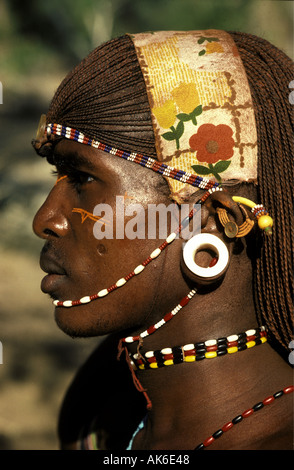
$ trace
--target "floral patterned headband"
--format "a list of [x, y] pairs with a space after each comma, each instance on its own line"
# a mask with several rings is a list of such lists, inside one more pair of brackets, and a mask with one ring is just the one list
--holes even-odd
[[257, 136], [254, 112], [247, 76], [236, 46], [231, 36], [227, 32], [216, 30], [204, 30], [206, 31], [141, 33], [129, 36], [133, 43], [145, 82], [152, 118], [158, 160], [135, 153], [114, 149], [109, 142], [97, 142], [83, 135], [79, 130], [53, 123], [46, 124], [46, 115], [42, 117], [39, 127], [37, 139], [37, 146], [53, 134], [101, 148], [107, 152], [136, 162], [161, 173], [168, 181], [172, 199], [181, 205], [198, 187], [215, 186], [242, 181], [257, 182]]
[[[161, 32], [137, 34], [131, 36], [145, 81], [152, 117], [158, 160], [189, 173], [194, 173], [222, 183], [233, 180], [250, 182], [257, 180], [257, 134], [252, 100], [245, 70], [236, 46], [231, 36], [227, 32], [216, 30], [185, 32]], [[187, 184], [168, 178], [172, 198], [180, 204], [196, 190]]]

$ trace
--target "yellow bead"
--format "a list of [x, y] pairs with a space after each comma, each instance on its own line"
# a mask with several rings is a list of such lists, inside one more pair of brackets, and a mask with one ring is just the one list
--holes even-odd
[[158, 368], [158, 364], [156, 362], [152, 362], [151, 364], [150, 362], [150, 368], [154, 369]]
[[267, 338], [266, 337], [262, 337], [260, 338], [262, 343], [263, 343], [267, 342]]
[[227, 349], [227, 352], [230, 354], [237, 352], [238, 352], [238, 347], [234, 346], [236, 347], [231, 347]]
[[172, 359], [171, 359], [164, 361], [164, 365], [168, 366], [169, 365], [173, 365], [174, 363]]
[[250, 348], [255, 346], [256, 344], [256, 342], [254, 341], [250, 341], [246, 343], [247, 348]]
[[190, 356], [186, 356], [184, 359], [185, 362], [194, 362], [196, 357], [195, 355], [188, 355]]
[[269, 227], [272, 227], [273, 225], [273, 219], [269, 216], [267, 215], [263, 215], [258, 218], [258, 224], [259, 228], [264, 230]]
[[140, 368], [138, 369], [144, 370], [145, 368], [144, 364], [140, 364], [138, 367]]
[[215, 351], [209, 351], [211, 352], [206, 352], [205, 355], [206, 358], [213, 358], [217, 356], [217, 352]]

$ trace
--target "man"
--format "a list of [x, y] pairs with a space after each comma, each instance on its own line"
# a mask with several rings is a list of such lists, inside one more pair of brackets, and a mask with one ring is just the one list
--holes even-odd
[[[291, 168], [291, 123], [289, 103], [282, 99], [275, 80], [279, 67], [283, 68], [286, 84], [292, 65], [285, 56], [263, 40], [246, 35], [212, 31], [182, 33], [171, 32], [121, 37], [98, 47], [62, 82], [52, 102], [43, 128], [34, 144], [37, 151], [56, 167], [58, 181], [34, 219], [34, 231], [46, 241], [41, 254], [41, 267], [48, 274], [42, 282], [42, 288], [54, 301], [56, 323], [70, 336], [108, 336], [78, 374], [65, 399], [60, 418], [60, 439], [64, 448], [78, 448], [77, 439], [86, 447], [126, 449], [136, 427], [140, 424], [128, 447], [134, 449], [202, 449], [212, 445], [216, 449], [289, 449], [292, 445], [292, 411], [287, 396], [293, 391], [291, 369], [286, 361], [293, 317], [289, 268], [291, 231], [279, 223], [292, 217], [288, 173]], [[201, 233], [196, 233], [188, 243], [183, 243], [182, 226], [165, 238], [96, 238], [92, 222], [108, 224], [110, 220], [95, 211], [97, 206], [106, 205], [112, 209], [114, 235], [121, 217], [116, 204], [118, 195], [124, 196], [124, 208], [135, 203], [144, 209], [144, 224], [148, 227], [148, 208], [150, 204], [169, 206], [172, 199], [182, 211], [186, 203], [191, 211], [182, 223], [191, 224], [195, 215], [195, 204], [201, 204]], [[255, 74], [268, 78], [274, 106], [264, 98], [264, 87]], [[251, 201], [259, 201], [261, 196], [270, 206], [265, 208]], [[276, 112], [283, 116], [282, 129], [277, 123]], [[286, 188], [287, 199], [281, 199], [280, 187]], [[272, 236], [261, 236], [258, 226], [269, 232]], [[267, 107], [273, 121], [264, 116], [263, 107]], [[277, 258], [277, 246], [284, 250]], [[276, 147], [269, 150], [274, 138]], [[261, 53], [256, 56], [257, 43]], [[256, 277], [257, 289], [252, 285]]]

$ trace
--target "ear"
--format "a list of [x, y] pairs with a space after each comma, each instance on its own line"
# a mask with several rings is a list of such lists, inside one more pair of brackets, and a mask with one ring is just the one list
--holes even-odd
[[202, 210], [203, 212], [202, 219], [205, 223], [206, 226], [202, 225], [203, 229], [208, 231], [213, 230], [212, 224], [215, 231], [216, 229], [220, 232], [223, 232], [225, 241], [226, 240], [243, 237], [250, 232], [254, 225], [252, 214], [242, 206], [234, 201], [230, 193], [225, 190], [223, 191], [217, 191], [211, 194], [203, 206]]
[[[199, 287], [217, 286], [222, 280], [228, 268], [232, 254], [238, 246], [240, 251], [240, 246], [231, 242], [235, 240], [235, 236], [231, 236], [227, 226], [231, 224], [236, 229], [236, 233], [243, 227], [245, 218], [248, 217], [247, 211], [234, 201], [229, 193], [225, 191], [216, 191], [208, 197], [201, 207], [201, 234], [195, 234], [183, 247], [182, 269], [183, 273]], [[254, 223], [250, 219], [251, 229]], [[224, 217], [226, 222], [224, 225], [222, 217]]]

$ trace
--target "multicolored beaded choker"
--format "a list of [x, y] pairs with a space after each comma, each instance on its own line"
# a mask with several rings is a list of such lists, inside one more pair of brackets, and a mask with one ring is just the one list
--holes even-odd
[[149, 351], [144, 353], [138, 352], [133, 354], [129, 352], [129, 356], [133, 363], [133, 367], [140, 370], [155, 369], [185, 362], [189, 363], [222, 356], [228, 354], [233, 354], [237, 352], [245, 350], [264, 343], [267, 341], [267, 333], [264, 326], [254, 329], [250, 329], [245, 332], [224, 337], [200, 342], [193, 344], [187, 344], [183, 346], [177, 346], [170, 348], [165, 348], [155, 351]]

